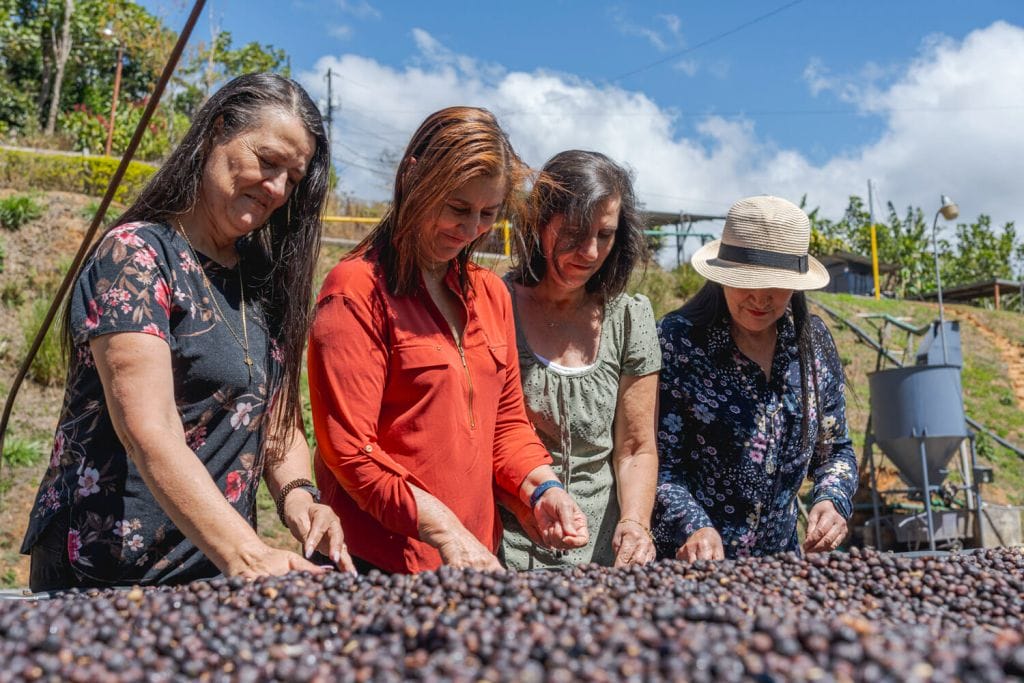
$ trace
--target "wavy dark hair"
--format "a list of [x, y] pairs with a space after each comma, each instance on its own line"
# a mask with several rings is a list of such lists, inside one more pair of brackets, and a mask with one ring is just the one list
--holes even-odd
[[[397, 171], [392, 203], [380, 222], [354, 250], [352, 257], [362, 257], [372, 250], [377, 256], [390, 293], [397, 296], [409, 295], [419, 287], [418, 267], [425, 262], [427, 246], [422, 238], [422, 227], [438, 217], [448, 197], [470, 180], [482, 176], [493, 176], [505, 180], [505, 196], [498, 215], [518, 214], [520, 198], [517, 192], [528, 175], [528, 169], [515, 152], [507, 136], [492, 113], [485, 109], [461, 106], [443, 109], [428, 116], [411, 138]], [[482, 235], [464, 248], [456, 258], [463, 292], [468, 290], [469, 284], [467, 268], [474, 250], [486, 235]]]
[[[792, 316], [797, 341], [801, 388], [801, 400], [803, 412], [803, 419], [801, 423], [801, 449], [805, 450], [809, 444], [809, 414], [810, 386], [817, 387], [818, 379], [814, 361], [814, 335], [805, 292], [797, 290], [793, 292], [788, 308]], [[722, 320], [731, 320], [723, 288], [719, 283], [708, 281], [699, 291], [680, 308], [676, 312], [692, 324], [696, 331], [694, 338], [700, 343], [705, 339], [708, 328]], [[821, 416], [820, 392], [815, 391], [814, 396], [817, 415]]]
[[[197, 202], [206, 162], [211, 148], [259, 125], [266, 110], [280, 110], [296, 117], [315, 140], [315, 150], [303, 178], [294, 188], [287, 203], [273, 212], [266, 224], [244, 238], [237, 247], [246, 264], [246, 290], [251, 290], [265, 312], [269, 332], [278, 342], [284, 358], [280, 372], [269, 378], [268, 396], [281, 389], [277, 412], [272, 418], [272, 434], [285, 434], [300, 418], [299, 380], [304, 347], [312, 317], [312, 279], [320, 248], [321, 217], [329, 185], [330, 149], [321, 114], [307, 92], [296, 81], [271, 73], [252, 73], [235, 78], [216, 92], [199, 110], [185, 136], [131, 205], [110, 228], [141, 221], [169, 224], [175, 217], [192, 211]], [[63, 333], [66, 349], [74, 347], [69, 311], [64, 310]]]
[[605, 155], [595, 151], [569, 150], [558, 153], [546, 163], [533, 187], [528, 203], [529, 212], [523, 223], [516, 245], [515, 261], [511, 274], [513, 281], [531, 287], [537, 285], [544, 277], [549, 266], [560, 269], [556, 260], [549, 264], [541, 245], [540, 233], [556, 215], [564, 216], [564, 222], [554, 248], [562, 253], [573, 250], [588, 233], [595, 214], [604, 203], [615, 198], [620, 198], [620, 209], [614, 244], [601, 268], [586, 282], [586, 292], [600, 294], [606, 301], [624, 292], [633, 270], [648, 255], [642, 222], [629, 172]]

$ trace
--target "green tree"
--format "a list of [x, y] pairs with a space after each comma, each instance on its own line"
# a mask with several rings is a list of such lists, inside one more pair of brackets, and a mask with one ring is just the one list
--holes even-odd
[[[879, 262], [897, 265], [897, 271], [891, 285], [897, 297], [912, 297], [934, 289], [934, 269], [927, 238], [928, 234], [927, 225], [920, 209], [908, 206], [902, 217], [889, 202], [885, 221], [875, 221], [876, 240]], [[871, 255], [871, 217], [861, 196], [852, 195], [841, 219], [834, 221], [821, 217], [818, 207], [808, 213], [812, 224], [811, 254], [826, 255], [840, 249], [866, 256]]]
[[[93, 111], [109, 111], [112, 95], [118, 42], [124, 47], [120, 104], [139, 100], [150, 92], [175, 36], [157, 18], [130, 0], [77, 0], [73, 3], [63, 0], [0, 0], [0, 113], [0, 125], [22, 132], [44, 129], [52, 113], [54, 120], [75, 105], [83, 105]], [[104, 28], [109, 28], [112, 38], [104, 35]]]
[[230, 31], [215, 30], [215, 36], [209, 44], [201, 44], [192, 54], [187, 65], [181, 71], [185, 76], [175, 81], [180, 90], [175, 99], [177, 106], [191, 116], [220, 85], [233, 78], [247, 73], [262, 72], [273, 72], [290, 77], [290, 61], [286, 52], [269, 44], [261, 44], [254, 41], [237, 48], [232, 47], [233, 40]]
[[944, 286], [952, 286], [997, 278], [1009, 279], [1015, 276], [1015, 261], [1019, 273], [1021, 255], [1024, 254], [1024, 246], [1018, 238], [1013, 222], [1006, 223], [999, 233], [992, 227], [990, 217], [982, 213], [974, 223], [961, 223], [956, 226], [956, 249], [950, 248], [948, 244], [945, 250], [940, 250], [940, 264]]

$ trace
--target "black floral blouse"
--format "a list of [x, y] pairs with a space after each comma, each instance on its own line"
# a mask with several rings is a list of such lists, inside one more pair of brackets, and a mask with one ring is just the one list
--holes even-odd
[[254, 364], [251, 382], [241, 346], [225, 326], [199, 268], [204, 268], [227, 322], [241, 335], [239, 274], [200, 255], [197, 265], [185, 240], [166, 224], [137, 223], [120, 226], [106, 235], [78, 279], [70, 304], [74, 343], [65, 396], [48, 468], [44, 475], [21, 550], [28, 554], [47, 527], [57, 519], [68, 528], [67, 553], [74, 572], [91, 583], [150, 584], [180, 583], [216, 575], [219, 571], [173, 524], [151, 494], [114, 431], [88, 340], [105, 334], [129, 332], [151, 334], [165, 340], [170, 347], [176, 402], [188, 443], [232, 506], [255, 526], [255, 495], [262, 468], [262, 425], [267, 407], [267, 372], [282, 361], [280, 350], [265, 329], [262, 316], [247, 294], [249, 348]]
[[759, 365], [742, 354], [733, 341], [727, 317], [700, 332], [678, 312], [667, 315], [658, 326], [663, 355], [658, 416], [659, 481], [652, 529], [660, 556], [671, 557], [694, 531], [711, 525], [721, 534], [727, 559], [799, 550], [796, 527], [798, 490], [809, 472], [813, 480], [812, 502], [830, 500], [845, 518], [849, 518], [857, 482], [857, 466], [845, 418], [844, 377], [832, 337], [819, 317], [812, 316], [813, 362], [817, 382], [809, 397], [808, 447], [802, 448], [801, 429], [803, 406], [795, 329], [789, 313], [781, 321], [769, 380]]

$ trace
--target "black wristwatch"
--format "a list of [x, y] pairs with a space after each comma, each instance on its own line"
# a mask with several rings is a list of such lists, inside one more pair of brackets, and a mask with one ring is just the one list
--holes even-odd
[[320, 503], [321, 497], [319, 489], [309, 479], [300, 478], [292, 481], [285, 485], [280, 491], [275, 501], [278, 516], [282, 523], [287, 527], [287, 523], [284, 516], [284, 503], [287, 496], [293, 489], [301, 489], [307, 491], [312, 497], [315, 503]]

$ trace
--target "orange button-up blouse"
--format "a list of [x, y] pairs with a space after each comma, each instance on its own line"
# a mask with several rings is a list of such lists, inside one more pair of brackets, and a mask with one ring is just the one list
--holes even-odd
[[496, 485], [515, 495], [529, 472], [551, 460], [525, 415], [509, 292], [493, 273], [473, 265], [469, 268], [470, 293], [462, 297], [454, 266], [445, 281], [464, 304], [467, 320], [460, 350], [443, 316], [423, 286], [415, 295], [391, 296], [373, 254], [342, 260], [330, 273], [320, 293], [308, 351], [308, 373], [313, 419], [318, 445], [314, 466], [323, 498], [340, 516], [350, 553], [389, 572], [410, 573], [438, 568], [442, 563], [438, 551], [418, 539], [417, 508], [408, 481], [436, 497], [493, 553], [502, 533], [492, 486]]

